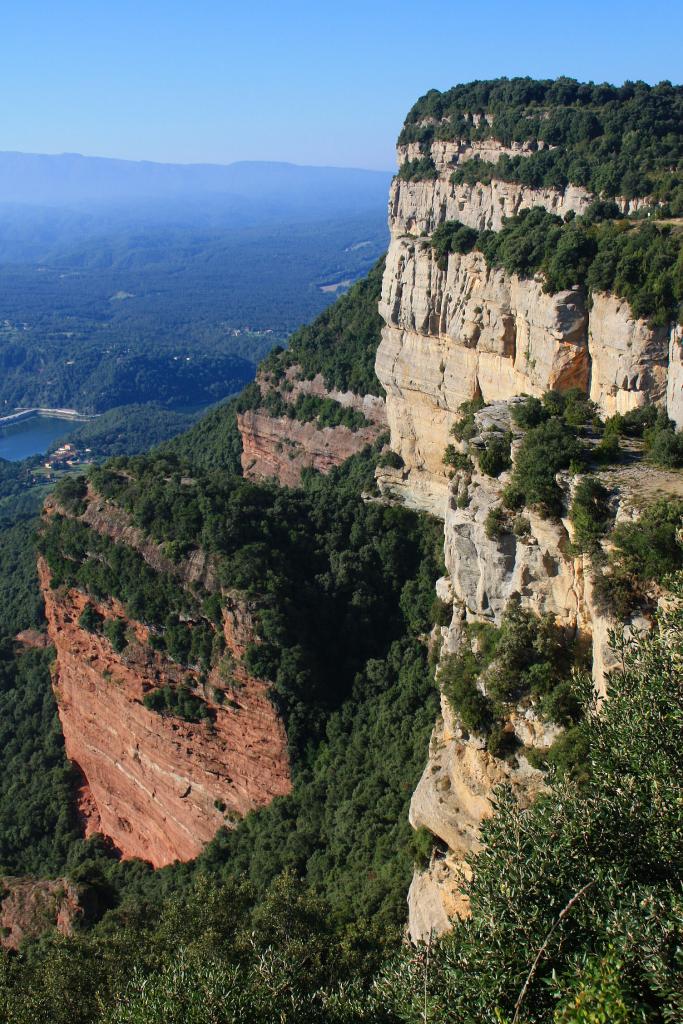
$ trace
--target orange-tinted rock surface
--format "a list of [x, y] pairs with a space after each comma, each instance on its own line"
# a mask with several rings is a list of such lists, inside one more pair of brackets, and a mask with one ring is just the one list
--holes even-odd
[[2, 877], [0, 881], [0, 946], [9, 949], [18, 949], [23, 941], [37, 938], [46, 931], [55, 928], [63, 935], [71, 936], [76, 922], [90, 916], [94, 908], [94, 899], [81, 887], [66, 879], [43, 880], [27, 877]]
[[311, 380], [301, 377], [299, 366], [292, 366], [286, 372], [287, 389], [271, 382], [262, 373], [257, 379], [263, 394], [276, 390], [285, 402], [294, 403], [300, 395], [309, 395], [322, 399], [328, 398], [342, 406], [363, 413], [368, 425], [353, 431], [345, 426], [319, 428], [315, 421], [303, 422], [284, 416], [272, 416], [264, 409], [249, 410], [237, 415], [237, 424], [241, 435], [243, 451], [241, 461], [244, 475], [254, 480], [271, 478], [286, 486], [298, 486], [303, 468], [311, 468], [326, 473], [363, 449], [367, 444], [371, 444], [386, 430], [387, 420], [384, 400], [378, 396], [328, 390], [320, 373]]
[[237, 420], [242, 439], [243, 451], [241, 459], [244, 475], [251, 479], [274, 478], [287, 487], [299, 484], [302, 468], [312, 468], [325, 473], [374, 442], [382, 430], [376, 425], [361, 428], [354, 432], [344, 426], [318, 428], [314, 422], [301, 422], [285, 417], [272, 417], [262, 410], [250, 410], [237, 416]]
[[[268, 696], [268, 684], [249, 676], [236, 660], [253, 637], [253, 612], [235, 597], [229, 597], [224, 629], [228, 652], [202, 685], [197, 673], [183, 668], [149, 647], [146, 627], [131, 622], [134, 635], [121, 654], [115, 653], [105, 636], [82, 629], [77, 622], [88, 598], [78, 590], [51, 590], [48, 567], [42, 561], [38, 568], [45, 599], [49, 633], [56, 647], [57, 659], [53, 682], [68, 755], [85, 777], [78, 805], [89, 832], [101, 829], [126, 856], [149, 860], [155, 867], [195, 857], [221, 826], [289, 791], [290, 777], [285, 730]], [[208, 707], [212, 719], [194, 724], [144, 707], [144, 694], [161, 687], [189, 685]], [[124, 609], [115, 602], [95, 605], [104, 617], [124, 616]]]

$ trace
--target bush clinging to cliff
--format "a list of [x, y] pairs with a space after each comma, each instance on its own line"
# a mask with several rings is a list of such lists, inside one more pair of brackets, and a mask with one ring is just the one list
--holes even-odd
[[540, 206], [519, 212], [517, 216], [505, 219], [500, 231], [475, 232], [456, 221], [445, 222], [433, 233], [432, 243], [439, 266], [445, 270], [448, 252], [463, 253], [478, 249], [491, 267], [499, 266], [511, 274], [529, 278], [540, 272], [544, 278], [544, 291], [553, 293], [577, 286], [585, 287], [589, 291], [611, 292], [626, 299], [636, 317], [648, 319], [655, 325], [664, 325], [683, 316], [683, 232], [666, 224], [628, 220], [594, 223], [590, 217], [578, 217], [566, 223]]

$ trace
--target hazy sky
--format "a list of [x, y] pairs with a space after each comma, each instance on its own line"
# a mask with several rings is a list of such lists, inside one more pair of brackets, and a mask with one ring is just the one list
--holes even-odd
[[339, 0], [239, 0], [7, 0], [0, 6], [0, 81], [3, 99], [0, 149], [36, 152], [69, 152], [177, 162], [229, 162], [239, 159], [277, 159], [305, 163], [393, 169], [395, 138], [408, 108], [424, 91], [478, 78], [520, 75], [551, 77], [563, 74], [586, 80], [621, 82], [626, 78], [681, 81], [682, 2], [653, 0], [574, 0], [570, 3], [511, 0], [413, 0]]

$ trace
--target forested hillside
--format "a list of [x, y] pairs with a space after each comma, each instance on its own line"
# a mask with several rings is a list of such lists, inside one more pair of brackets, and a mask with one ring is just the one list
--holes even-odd
[[349, 282], [366, 272], [386, 245], [385, 217], [379, 208], [376, 213], [350, 214], [333, 221], [286, 224], [276, 218], [271, 225], [237, 229], [166, 225], [134, 230], [130, 228], [51, 252], [39, 262], [0, 265], [3, 322], [0, 326], [0, 407], [10, 411], [17, 406], [71, 407], [98, 413], [119, 405], [153, 402], [172, 408], [200, 407], [237, 392], [253, 377], [257, 363], [270, 348], [331, 303], [340, 282]]

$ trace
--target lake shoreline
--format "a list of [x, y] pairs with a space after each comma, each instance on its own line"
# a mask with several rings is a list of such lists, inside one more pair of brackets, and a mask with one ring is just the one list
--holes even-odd
[[86, 414], [73, 409], [59, 408], [35, 407], [27, 409], [20, 409], [10, 414], [0, 417], [0, 429], [20, 423], [35, 417], [53, 418], [77, 422], [86, 422], [96, 418], [98, 414]]

